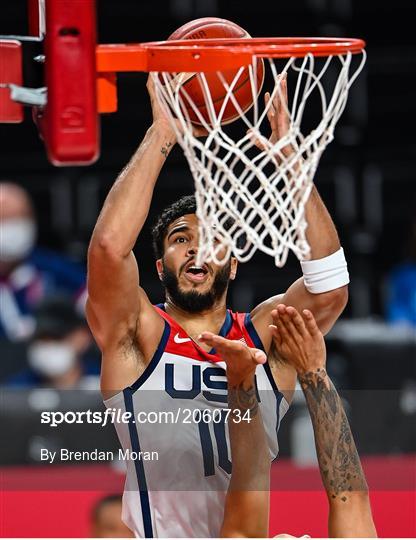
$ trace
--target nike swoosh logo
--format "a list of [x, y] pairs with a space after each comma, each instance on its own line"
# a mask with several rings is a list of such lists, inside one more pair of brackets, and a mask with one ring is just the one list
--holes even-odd
[[177, 333], [174, 337], [174, 342], [178, 344], [184, 343], [187, 342], [192, 341], [191, 338], [183, 338], [179, 337], [179, 333]]

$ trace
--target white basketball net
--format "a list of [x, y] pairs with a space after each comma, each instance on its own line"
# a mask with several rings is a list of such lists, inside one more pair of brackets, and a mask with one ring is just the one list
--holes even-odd
[[[242, 262], [248, 261], [257, 249], [273, 257], [277, 266], [283, 266], [291, 249], [300, 260], [308, 259], [310, 250], [306, 237], [305, 205], [312, 189], [314, 176], [322, 153], [333, 137], [336, 124], [345, 107], [349, 89], [365, 63], [365, 52], [351, 73], [352, 53], [317, 59], [311, 54], [301, 58], [284, 59], [284, 68], [278, 69], [276, 60], [270, 58], [263, 61], [272, 86], [262, 89], [272, 94], [266, 107], [256, 77], [259, 59], [254, 57], [249, 70], [254, 105], [248, 112], [242, 110], [233, 93], [234, 86], [244, 68], [237, 71], [233, 83], [227, 84], [221, 72], [216, 72], [226, 91], [223, 107], [216, 112], [205, 74], [152, 73], [159, 97], [170, 117], [180, 144], [187, 158], [194, 178], [199, 224], [199, 247], [197, 264], [211, 261], [221, 265], [232, 255]], [[263, 123], [263, 132], [270, 133], [270, 127], [266, 125], [268, 112], [275, 98], [281, 100], [289, 118], [289, 128], [284, 136], [275, 142], [271, 142], [260, 129]], [[204, 118], [186, 90], [185, 82], [196, 75], [202, 88], [209, 122]], [[237, 139], [229, 134], [229, 126], [221, 124], [225, 109], [231, 101], [240, 116], [241, 131]], [[302, 121], [309, 105], [319, 117], [312, 130], [302, 134]], [[194, 136], [189, 109], [196, 115], [201, 125], [210, 134], [205, 138]], [[288, 107], [283, 99], [281, 85], [283, 74], [287, 74], [289, 91]], [[296, 83], [290, 87], [295, 73]]]

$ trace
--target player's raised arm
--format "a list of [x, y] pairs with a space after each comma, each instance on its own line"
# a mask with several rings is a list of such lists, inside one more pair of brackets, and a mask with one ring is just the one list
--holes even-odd
[[215, 348], [227, 365], [228, 397], [228, 408], [232, 411], [228, 418], [228, 425], [231, 445], [232, 467], [231, 479], [226, 498], [223, 522], [220, 533], [221, 537], [268, 537], [269, 505], [270, 454], [267, 445], [263, 422], [256, 394], [254, 377], [256, 366], [267, 361], [264, 352], [257, 349], [250, 348], [238, 341], [232, 341], [205, 331], [201, 337], [201, 341]]
[[[117, 179], [107, 197], [94, 230], [88, 252], [88, 292], [87, 315], [89, 324], [96, 340], [103, 353], [103, 363], [101, 381], [102, 390], [106, 392], [124, 388], [135, 380], [146, 361], [146, 357], [152, 354], [153, 343], [146, 341], [149, 351], [140, 342], [140, 335], [143, 326], [151, 325], [156, 347], [163, 329], [163, 322], [154, 311], [145, 293], [139, 286], [139, 276], [138, 267], [132, 250], [148, 214], [155, 184], [166, 158], [176, 141], [174, 133], [156, 98], [150, 78], [148, 88], [152, 106], [153, 122], [138, 149]], [[122, 356], [123, 362], [118, 362]]]
[[323, 336], [311, 312], [307, 310], [303, 310], [303, 316], [292, 306], [279, 305], [272, 313], [274, 324], [272, 331], [276, 348], [280, 356], [295, 368], [307, 403], [313, 426], [317, 454], [322, 480], [329, 500], [329, 537], [377, 537], [369, 500], [368, 488], [346, 414], [339, 396], [326, 371], [326, 354]]
[[[344, 255], [335, 226], [316, 188], [314, 186], [305, 207], [305, 215], [308, 226], [306, 230], [306, 238], [311, 249], [309, 260], [301, 262], [303, 277], [294, 282], [284, 294], [270, 298], [255, 308], [251, 314], [253, 322], [267, 350], [270, 344], [270, 335], [266, 327], [271, 323], [270, 312], [280, 302], [301, 309], [309, 309], [314, 313], [319, 327], [324, 334], [328, 332], [344, 309], [347, 302], [349, 277]], [[269, 140], [276, 142], [287, 134], [289, 126], [286, 77], [281, 77], [281, 93], [277, 92], [273, 100], [273, 105], [269, 110], [268, 117], [272, 132]], [[282, 151], [286, 155], [292, 151], [291, 147], [287, 146]], [[303, 167], [300, 159], [296, 167]], [[266, 104], [271, 96], [266, 93]]]

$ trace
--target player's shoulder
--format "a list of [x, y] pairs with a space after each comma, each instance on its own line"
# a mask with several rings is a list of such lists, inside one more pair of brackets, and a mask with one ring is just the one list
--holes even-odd
[[152, 307], [155, 313], [162, 318], [165, 322], [165, 324], [167, 324], [171, 327], [175, 328], [179, 328], [180, 326], [178, 322], [170, 315], [167, 312], [163, 303], [158, 303], [156, 304], [152, 304]]
[[228, 339], [241, 341], [251, 347], [263, 348], [261, 341], [252, 323], [251, 317], [249, 312], [235, 312], [229, 309], [228, 311], [230, 319], [229, 331], [225, 334]]
[[269, 326], [272, 323], [271, 314], [272, 309], [281, 301], [283, 294], [279, 294], [269, 298], [259, 304], [253, 309], [250, 312], [238, 315], [236, 319], [239, 323], [244, 325], [244, 329], [248, 332], [255, 347], [261, 348], [266, 351], [269, 351], [271, 343], [271, 338]]
[[252, 309], [249, 316], [253, 319], [258, 317], [265, 313], [269, 313], [282, 299], [285, 293], [282, 293], [277, 295], [270, 297], [259, 304]]
[[284, 294], [282, 293], [271, 297], [265, 300], [256, 306], [250, 311], [246, 312], [234, 312], [230, 309], [228, 310], [236, 324], [245, 324], [243, 325], [252, 324], [262, 324], [263, 317], [267, 319], [267, 324], [269, 324], [270, 314], [272, 310], [282, 299]]

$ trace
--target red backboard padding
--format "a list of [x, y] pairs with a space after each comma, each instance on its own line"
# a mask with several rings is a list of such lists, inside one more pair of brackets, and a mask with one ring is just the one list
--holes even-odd
[[[14, 40], [0, 40], [0, 83], [4, 84], [8, 84], [12, 83], [18, 85], [22, 85], [22, 59], [21, 42]], [[19, 104], [11, 100], [10, 95], [10, 89], [6, 87], [0, 88], [0, 123], [18, 123], [22, 122], [24, 118], [23, 107]]]
[[28, 26], [29, 35], [39, 37], [43, 35], [44, 31], [44, 14], [45, 0], [27, 0]]
[[45, 82], [48, 93], [48, 102], [44, 112], [38, 121], [41, 133], [45, 143], [49, 159], [54, 165], [79, 164], [89, 164], [94, 162], [99, 154], [99, 123], [97, 111], [96, 82], [96, 23], [95, 0], [48, 0], [46, 4], [45, 67]]

